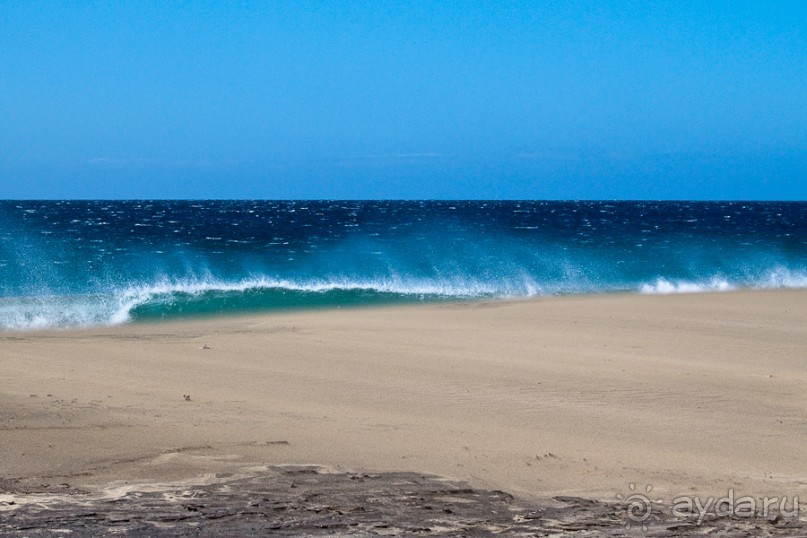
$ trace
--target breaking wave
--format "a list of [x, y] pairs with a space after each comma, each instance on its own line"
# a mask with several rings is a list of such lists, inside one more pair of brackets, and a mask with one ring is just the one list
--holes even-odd
[[299, 281], [261, 276], [229, 281], [211, 277], [204, 279], [163, 279], [147, 284], [122, 286], [105, 293], [0, 297], [0, 328], [8, 330], [27, 330], [117, 325], [133, 321], [143, 321], [224, 313], [245, 313], [277, 310], [430, 301], [444, 301], [501, 298], [526, 298], [545, 295], [600, 292], [637, 292], [649, 294], [696, 293], [732, 291], [738, 289], [807, 288], [807, 273], [796, 273], [780, 268], [769, 270], [763, 277], [748, 281], [732, 281], [718, 277], [694, 281], [660, 277], [652, 282], [604, 286], [597, 290], [578, 282], [562, 283], [540, 282], [528, 277], [499, 282], [492, 282], [469, 278], [461, 279], [410, 279], [392, 278], [369, 280], [338, 279]]
[[429, 301], [448, 301], [619, 292], [651, 294], [722, 292], [740, 289], [807, 288], [807, 203], [676, 202], [552, 202], [530, 201], [491, 202], [297, 201], [0, 201], [0, 331], [98, 326], [207, 315]]

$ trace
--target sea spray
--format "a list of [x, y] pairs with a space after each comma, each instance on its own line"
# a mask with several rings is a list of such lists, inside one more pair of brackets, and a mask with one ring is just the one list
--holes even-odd
[[752, 288], [807, 288], [807, 203], [672, 202], [556, 202], [522, 201], [493, 202], [297, 201], [0, 201], [0, 329], [29, 329], [108, 325], [145, 320], [297, 308], [565, 294], [618, 292], [665, 293], [708, 292]]

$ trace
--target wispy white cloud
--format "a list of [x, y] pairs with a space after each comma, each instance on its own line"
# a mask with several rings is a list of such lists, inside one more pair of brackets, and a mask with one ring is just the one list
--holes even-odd
[[445, 157], [443, 154], [435, 152], [414, 152], [410, 153], [395, 153], [379, 154], [355, 155], [341, 158], [342, 160], [361, 161], [396, 160], [407, 160], [430, 159], [437, 159]]
[[122, 158], [99, 156], [90, 159], [86, 161], [86, 165], [98, 167], [116, 167], [120, 168], [131, 167], [179, 168], [212, 168], [236, 165], [241, 163], [241, 161], [217, 160], [172, 159], [138, 158]]
[[411, 153], [398, 153], [376, 154], [346, 156], [335, 159], [335, 163], [348, 166], [381, 165], [391, 165], [411, 163], [431, 162], [453, 157], [452, 156], [436, 152], [413, 152]]
[[725, 157], [714, 153], [691, 151], [667, 151], [663, 152], [653, 151], [640, 151], [625, 149], [604, 150], [563, 148], [549, 148], [523, 151], [512, 154], [514, 158], [527, 161], [554, 161], [558, 162], [569, 161], [586, 161], [590, 160], [609, 161], [628, 161], [689, 158], [702, 160]]

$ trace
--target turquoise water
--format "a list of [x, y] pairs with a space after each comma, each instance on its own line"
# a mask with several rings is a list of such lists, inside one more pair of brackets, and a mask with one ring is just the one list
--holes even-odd
[[691, 202], [389, 201], [1, 201], [0, 206], [0, 330], [105, 325], [223, 313], [387, 303], [610, 292], [665, 293], [807, 286], [807, 203]]

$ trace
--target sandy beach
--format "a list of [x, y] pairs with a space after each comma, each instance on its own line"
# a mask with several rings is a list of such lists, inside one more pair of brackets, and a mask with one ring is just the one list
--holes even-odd
[[629, 484], [652, 485], [652, 494], [666, 500], [678, 495], [724, 495], [731, 488], [739, 495], [807, 495], [807, 290], [783, 290], [661, 296], [625, 295], [572, 296], [510, 302], [481, 302], [299, 312], [81, 330], [0, 334], [0, 407], [2, 414], [0, 484], [5, 492], [50, 492], [62, 487], [84, 490], [183, 481], [191, 484], [265, 465], [316, 465], [336, 471], [429, 473], [463, 481], [481, 489], [502, 490], [533, 503], [561, 494], [603, 500], [630, 494]]

